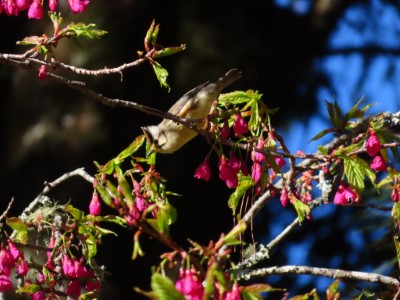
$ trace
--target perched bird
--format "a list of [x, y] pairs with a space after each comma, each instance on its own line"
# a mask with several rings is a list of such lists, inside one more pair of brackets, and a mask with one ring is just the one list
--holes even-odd
[[[196, 87], [185, 94], [167, 111], [170, 113], [176, 115], [182, 118], [193, 119], [203, 119], [208, 116], [214, 103], [217, 99], [222, 90], [237, 80], [242, 76], [241, 72], [236, 69], [231, 69], [223, 76], [215, 82], [206, 82]], [[183, 125], [168, 119], [164, 119], [157, 125], [141, 127], [148, 141], [152, 146], [152, 151], [166, 154], [175, 152], [197, 135], [197, 132]]]

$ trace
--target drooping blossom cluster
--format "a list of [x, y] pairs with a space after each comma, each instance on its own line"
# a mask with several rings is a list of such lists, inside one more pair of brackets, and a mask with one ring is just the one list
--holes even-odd
[[224, 181], [229, 188], [233, 188], [237, 187], [238, 183], [238, 175], [240, 171], [246, 176], [248, 173], [247, 168], [244, 162], [236, 157], [234, 152], [230, 151], [229, 155], [229, 159], [223, 155], [220, 157], [219, 164], [219, 175], [220, 179]]
[[[0, 0], [0, 14], [4, 11], [7, 16], [18, 16], [20, 12], [28, 10], [28, 19], [42, 19], [44, 13], [43, 0]], [[90, 0], [68, 0], [69, 5], [73, 13], [81, 13], [86, 10]], [[58, 5], [58, 0], [49, 0], [48, 4], [50, 11], [55, 11]]]
[[68, 283], [66, 288], [66, 292], [68, 296], [75, 296], [77, 297], [81, 295], [81, 280], [86, 279], [85, 290], [90, 291], [96, 290], [100, 289], [100, 284], [95, 277], [93, 272], [89, 272], [85, 266], [75, 256], [71, 259], [68, 254], [64, 254], [62, 258], [62, 263], [63, 273], [71, 278], [71, 279]]
[[343, 183], [341, 183], [334, 197], [334, 204], [337, 205], [347, 205], [358, 202], [362, 199], [360, 197], [354, 189], [349, 186], [347, 186]]
[[13, 268], [17, 268], [17, 274], [20, 276], [25, 276], [28, 274], [29, 270], [28, 266], [24, 258], [23, 254], [14, 244], [11, 240], [8, 240], [7, 245], [2, 245], [0, 252], [0, 292], [11, 291], [13, 288], [12, 283], [10, 279], [10, 275]]
[[373, 157], [372, 163], [370, 165], [371, 169], [375, 170], [376, 172], [381, 171], [385, 171], [387, 170], [387, 166], [385, 160], [382, 155], [380, 149], [381, 151], [381, 144], [374, 130], [371, 130], [365, 146], [367, 153], [372, 157]]
[[[198, 273], [194, 268], [184, 270], [183, 267], [180, 271], [179, 277], [175, 284], [175, 288], [184, 295], [186, 300], [199, 300], [203, 299], [205, 291], [200, 277]], [[229, 291], [220, 292], [218, 284], [215, 284], [215, 291], [216, 295], [215, 299], [228, 300], [240, 300], [242, 299], [240, 294], [238, 285], [233, 283], [232, 289]]]

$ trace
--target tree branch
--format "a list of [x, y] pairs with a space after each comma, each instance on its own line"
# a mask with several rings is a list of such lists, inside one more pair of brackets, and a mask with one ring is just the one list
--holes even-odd
[[238, 272], [237, 277], [238, 280], [248, 280], [253, 279], [259, 277], [263, 277], [273, 275], [286, 275], [293, 274], [298, 275], [305, 274], [309, 275], [329, 277], [334, 279], [368, 281], [366, 282], [378, 283], [391, 286], [399, 286], [400, 284], [399, 280], [393, 277], [381, 275], [382, 274], [353, 271], [349, 271], [340, 269], [320, 268], [316, 267], [304, 266], [289, 265], [287, 266], [278, 266], [263, 268], [256, 270], [243, 270]]

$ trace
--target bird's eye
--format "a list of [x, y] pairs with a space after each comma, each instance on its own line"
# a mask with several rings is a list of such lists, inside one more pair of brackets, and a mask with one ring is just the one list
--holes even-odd
[[157, 147], [159, 143], [158, 144], [158, 139], [156, 139], [153, 141], [153, 145], [154, 143]]

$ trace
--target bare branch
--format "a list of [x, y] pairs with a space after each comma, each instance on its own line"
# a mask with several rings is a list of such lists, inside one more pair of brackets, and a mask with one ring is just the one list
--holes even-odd
[[48, 183], [46, 181], [45, 186], [45, 187], [41, 193], [25, 208], [21, 215], [23, 218], [35, 209], [37, 205], [41, 204], [43, 201], [43, 196], [50, 192], [53, 188], [59, 185], [65, 181], [75, 176], [79, 176], [83, 178], [90, 183], [93, 184], [94, 180], [94, 178], [87, 173], [84, 169], [85, 168], [79, 168], [75, 170], [64, 174], [52, 182]]
[[289, 265], [287, 266], [277, 266], [265, 268], [254, 270], [246, 270], [238, 272], [237, 280], [246, 280], [273, 275], [283, 275], [294, 274], [298, 275], [303, 274], [328, 277], [335, 279], [348, 280], [356, 280], [382, 284], [392, 286], [399, 286], [400, 284], [399, 280], [393, 277], [381, 275], [382, 274], [364, 272], [354, 271], [350, 271], [339, 269], [320, 268], [316, 267], [304, 266]]
[[6, 217], [10, 210], [12, 206], [15, 199], [13, 198], [15, 197], [12, 197], [6, 209], [0, 216], [0, 221], [1, 221]]

